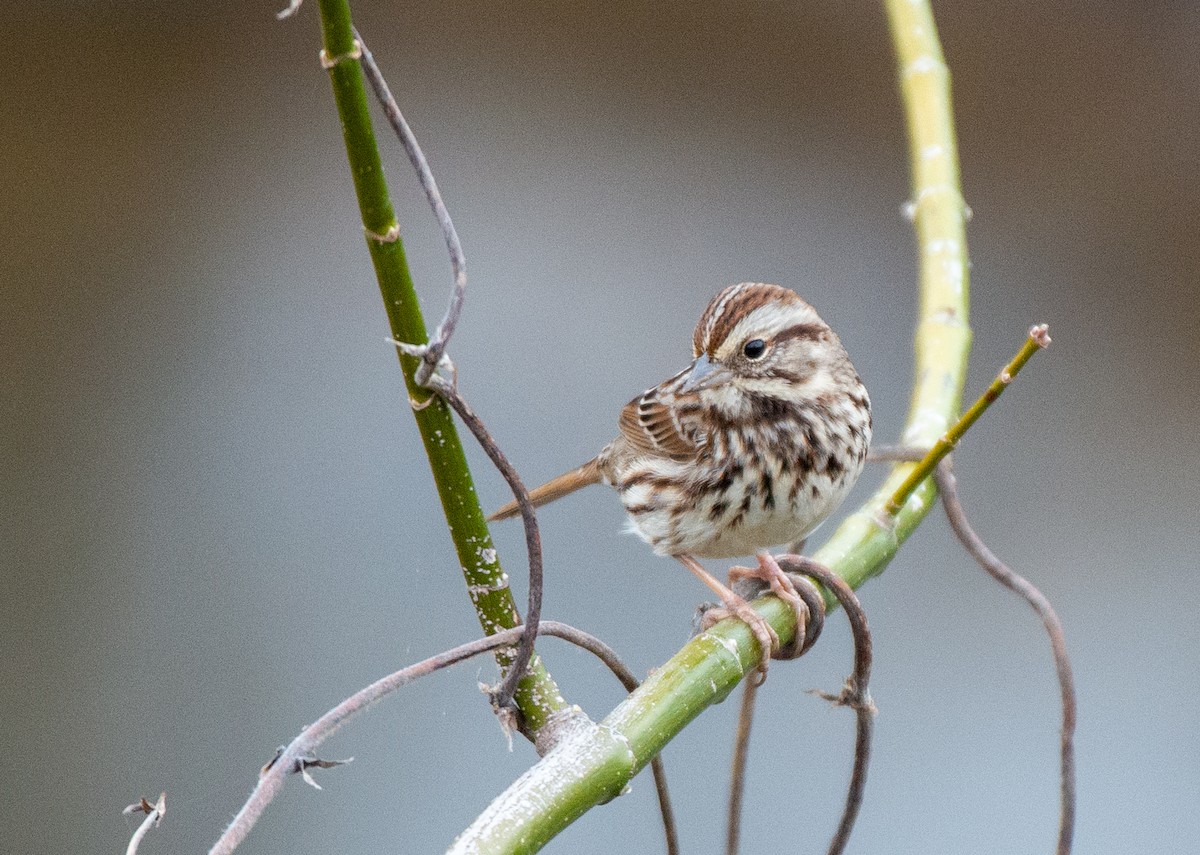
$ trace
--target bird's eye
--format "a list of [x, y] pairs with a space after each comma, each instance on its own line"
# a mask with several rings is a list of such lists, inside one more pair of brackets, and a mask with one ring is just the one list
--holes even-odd
[[760, 358], [765, 354], [767, 347], [765, 342], [761, 339], [752, 339], [743, 345], [743, 352], [746, 357], [752, 360], [756, 360]]

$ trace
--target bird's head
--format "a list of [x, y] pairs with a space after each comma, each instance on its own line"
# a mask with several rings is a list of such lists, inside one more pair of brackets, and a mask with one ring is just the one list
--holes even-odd
[[844, 381], [845, 375], [856, 376], [839, 339], [810, 305], [789, 289], [765, 283], [742, 283], [728, 287], [714, 297], [699, 320], [693, 335], [694, 363], [683, 373], [680, 391], [692, 393], [730, 415], [740, 415], [752, 400], [794, 401], [818, 398]]

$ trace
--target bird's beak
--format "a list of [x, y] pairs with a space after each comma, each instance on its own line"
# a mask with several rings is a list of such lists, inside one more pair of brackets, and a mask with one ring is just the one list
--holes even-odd
[[701, 354], [693, 363], [685, 377], [681, 389], [685, 392], [691, 392], [703, 388], [716, 379], [722, 366], [709, 360], [706, 354]]

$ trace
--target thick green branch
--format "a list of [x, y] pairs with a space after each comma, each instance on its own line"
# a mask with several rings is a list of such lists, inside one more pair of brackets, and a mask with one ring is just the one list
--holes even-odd
[[[967, 256], [965, 234], [966, 207], [959, 187], [959, 171], [950, 100], [949, 77], [928, 3], [917, 0], [887, 0], [886, 6], [898, 61], [909, 135], [913, 194], [908, 210], [916, 227], [919, 255], [919, 316], [916, 337], [915, 381], [903, 444], [929, 448], [943, 434], [959, 412], [969, 349]], [[536, 851], [589, 807], [608, 799], [705, 708], [722, 700], [759, 661], [758, 647], [745, 623], [726, 620], [690, 642], [596, 727], [596, 732], [563, 742], [501, 795], [454, 843], [453, 853], [527, 853]], [[856, 588], [883, 569], [932, 506], [935, 488], [927, 481], [918, 486], [893, 517], [882, 511], [913, 466], [901, 463], [869, 501], [849, 518], [814, 556]], [[795, 633], [793, 614], [779, 599], [769, 595], [753, 603], [787, 643]]]
[[[394, 340], [421, 344], [427, 341], [427, 330], [417, 299], [388, 191], [369, 113], [366, 93], [347, 0], [320, 0], [324, 41], [323, 64], [328, 66], [365, 233]], [[483, 630], [488, 635], [520, 624], [520, 617], [492, 543], [451, 413], [444, 401], [436, 397], [414, 413], [462, 570]], [[549, 674], [536, 657], [516, 696], [526, 735], [532, 737], [555, 711], [566, 706]], [[414, 382], [417, 358], [399, 355], [410, 398], [424, 401], [430, 394]], [[508, 650], [496, 654], [501, 667], [508, 665]]]

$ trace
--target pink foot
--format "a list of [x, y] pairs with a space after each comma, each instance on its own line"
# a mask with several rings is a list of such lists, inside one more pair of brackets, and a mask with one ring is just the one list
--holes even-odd
[[770, 590], [791, 607], [796, 617], [797, 627], [796, 640], [785, 648], [780, 648], [776, 658], [787, 659], [794, 658], [799, 655], [799, 646], [805, 636], [809, 615], [808, 607], [798, 593], [792, 581], [781, 568], [773, 556], [764, 551], [757, 554], [758, 567], [754, 568], [738, 566], [732, 567], [729, 572], [730, 584], [742, 579], [755, 579], [765, 582], [770, 586]]
[[779, 637], [762, 616], [755, 611], [746, 600], [739, 596], [709, 573], [690, 555], [674, 556], [721, 598], [722, 608], [710, 609], [703, 614], [700, 627], [705, 630], [727, 617], [736, 617], [748, 625], [760, 645], [761, 657], [758, 669], [764, 677], [773, 652], [779, 648]]

